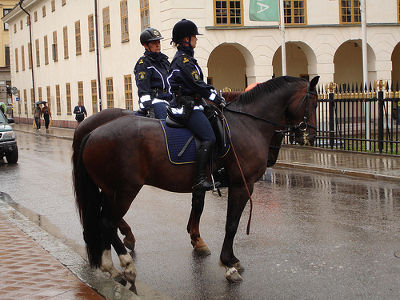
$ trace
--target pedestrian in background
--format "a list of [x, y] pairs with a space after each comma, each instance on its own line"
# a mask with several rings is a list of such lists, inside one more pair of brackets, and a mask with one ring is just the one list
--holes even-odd
[[83, 121], [86, 116], [87, 118], [87, 113], [85, 108], [80, 101], [78, 104], [79, 105], [75, 106], [73, 113], [76, 115], [75, 118], [77, 121], [79, 123]]
[[40, 130], [41, 124], [41, 120], [42, 112], [41, 108], [39, 104], [36, 104], [36, 106], [33, 111], [33, 114], [36, 127], [36, 130]]
[[45, 102], [43, 107], [42, 110], [42, 114], [45, 121], [45, 126], [47, 134], [48, 132], [50, 122], [51, 114], [49, 107], [48, 107], [46, 102]]

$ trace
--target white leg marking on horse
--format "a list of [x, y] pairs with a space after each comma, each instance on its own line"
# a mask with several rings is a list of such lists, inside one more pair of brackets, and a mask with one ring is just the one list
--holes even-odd
[[119, 255], [120, 263], [121, 267], [124, 269], [124, 273], [128, 281], [133, 282], [135, 281], [136, 277], [136, 269], [133, 262], [132, 258], [129, 254]]
[[114, 266], [112, 261], [111, 250], [104, 250], [102, 256], [100, 269], [105, 272], [107, 272], [110, 274], [111, 278], [115, 278], [117, 276], [121, 274]]
[[229, 268], [225, 266], [226, 270], [225, 277], [228, 281], [233, 282], [238, 282], [243, 280], [238, 271], [235, 267], [233, 267]]
[[232, 276], [233, 274], [238, 272], [236, 268], [232, 267], [231, 268], [227, 268], [227, 270], [225, 274], [225, 277]]

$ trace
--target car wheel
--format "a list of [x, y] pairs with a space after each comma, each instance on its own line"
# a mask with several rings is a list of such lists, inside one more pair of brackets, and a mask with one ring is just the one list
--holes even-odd
[[6, 156], [7, 162], [13, 164], [13, 163], [17, 163], [18, 159], [18, 148], [16, 148], [11, 152], [7, 153]]

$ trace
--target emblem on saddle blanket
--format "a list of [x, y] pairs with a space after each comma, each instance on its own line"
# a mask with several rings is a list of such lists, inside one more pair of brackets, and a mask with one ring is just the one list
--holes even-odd
[[[167, 153], [169, 159], [172, 164], [190, 164], [195, 162], [196, 150], [197, 149], [196, 144], [200, 142], [195, 138], [189, 129], [185, 128], [176, 128], [167, 126], [165, 120], [159, 120], [164, 133], [166, 149]], [[228, 140], [223, 150], [221, 151], [219, 156], [222, 157], [226, 155], [230, 149], [230, 145]]]

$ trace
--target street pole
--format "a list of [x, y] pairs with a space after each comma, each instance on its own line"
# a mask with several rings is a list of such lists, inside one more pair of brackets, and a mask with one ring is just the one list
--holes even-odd
[[[367, 48], [367, 36], [366, 23], [367, 25], [366, 18], [366, 0], [360, 0], [361, 20], [361, 24], [362, 46], [362, 53], [363, 75], [363, 89], [368, 86], [368, 71]], [[371, 129], [370, 118], [371, 114], [370, 109], [370, 105], [365, 101], [366, 124], [366, 137], [367, 141], [366, 146], [366, 150], [370, 150], [371, 142], [370, 143], [371, 135]]]
[[284, 8], [284, 1], [282, 0], [280, 0], [280, 27], [282, 38], [281, 52], [282, 56], [282, 76], [283, 76], [287, 75], [286, 66], [286, 56], [285, 37], [285, 27]]

